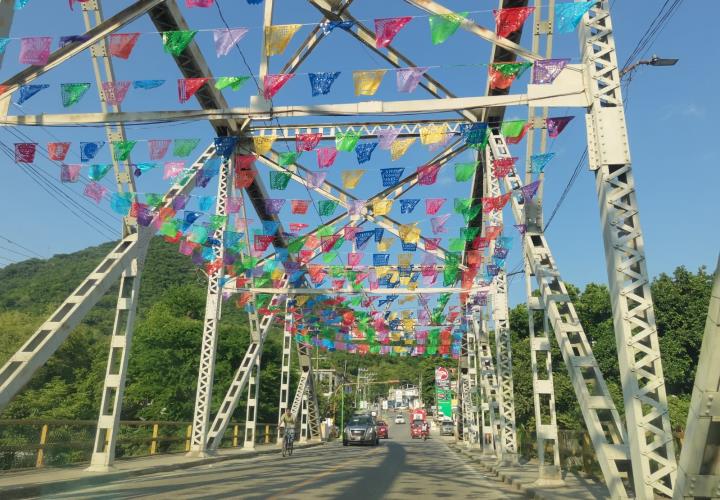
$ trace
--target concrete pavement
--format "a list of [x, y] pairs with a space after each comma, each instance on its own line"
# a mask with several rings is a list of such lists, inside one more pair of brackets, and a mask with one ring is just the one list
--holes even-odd
[[364, 500], [380, 498], [395, 499], [444, 497], [449, 498], [518, 499], [527, 497], [510, 485], [498, 481], [467, 464], [462, 457], [449, 449], [444, 438], [435, 436], [427, 441], [409, 439], [409, 425], [390, 425], [390, 440], [383, 440], [378, 447], [354, 446], [344, 447], [338, 442], [315, 448], [300, 449], [291, 457], [283, 458], [279, 453], [241, 460], [231, 460], [177, 471], [143, 475], [136, 478], [116, 480], [100, 486], [92, 486], [41, 497], [56, 499], [108, 499], [153, 498], [194, 499], [237, 498], [250, 499], [281, 498], [360, 499]]

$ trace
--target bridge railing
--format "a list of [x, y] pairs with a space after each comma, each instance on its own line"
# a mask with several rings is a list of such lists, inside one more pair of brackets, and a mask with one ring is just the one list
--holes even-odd
[[[97, 421], [93, 420], [31, 419], [0, 419], [0, 470], [13, 470], [37, 467], [75, 465], [90, 462]], [[120, 459], [170, 453], [182, 453], [190, 449], [191, 422], [163, 421], [121, 421], [120, 431], [116, 446], [116, 457]], [[244, 443], [244, 422], [231, 422], [229, 428], [220, 445], [221, 448], [241, 447]], [[276, 442], [276, 424], [258, 423], [256, 427], [256, 444], [267, 444]]]

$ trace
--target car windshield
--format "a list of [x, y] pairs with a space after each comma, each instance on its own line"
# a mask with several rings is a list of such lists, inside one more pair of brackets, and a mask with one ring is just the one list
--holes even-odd
[[371, 425], [371, 419], [368, 417], [352, 417], [347, 425], [352, 426], [364, 426]]

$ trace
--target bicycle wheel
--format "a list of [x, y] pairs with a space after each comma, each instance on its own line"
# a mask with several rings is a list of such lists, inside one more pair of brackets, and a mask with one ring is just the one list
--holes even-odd
[[282, 451], [282, 456], [285, 457], [287, 452], [287, 440], [285, 439], [283, 440]]
[[295, 441], [290, 441], [288, 449], [288, 456], [291, 456], [293, 452], [294, 442]]

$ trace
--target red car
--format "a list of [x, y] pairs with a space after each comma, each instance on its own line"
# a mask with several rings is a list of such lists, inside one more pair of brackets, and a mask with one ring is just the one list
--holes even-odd
[[411, 424], [410, 429], [410, 434], [412, 439], [418, 438], [422, 438], [423, 436], [423, 422], [419, 420], [416, 420]]
[[389, 435], [387, 423], [381, 420], [378, 420], [376, 426], [378, 438], [385, 439], [389, 439]]

